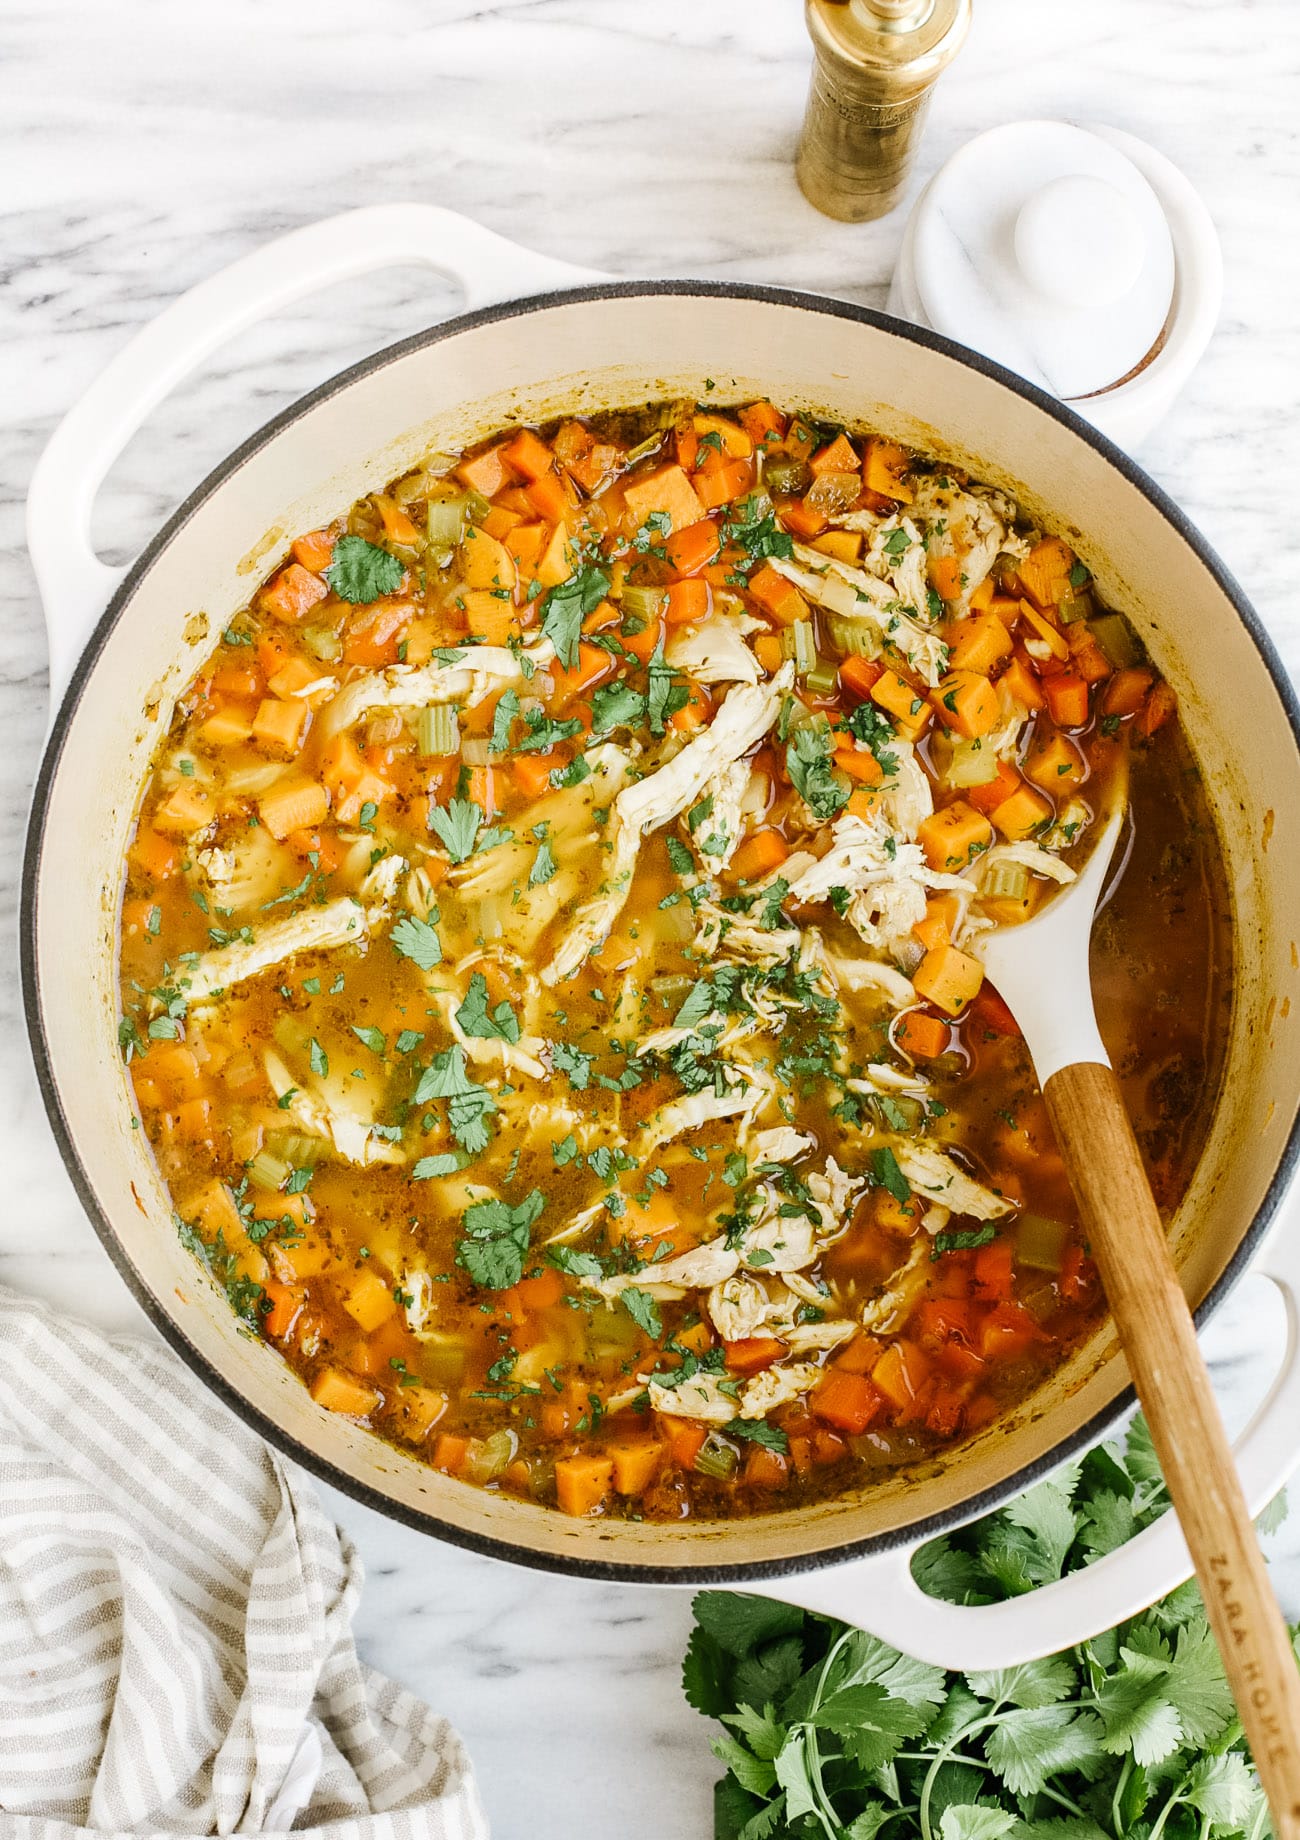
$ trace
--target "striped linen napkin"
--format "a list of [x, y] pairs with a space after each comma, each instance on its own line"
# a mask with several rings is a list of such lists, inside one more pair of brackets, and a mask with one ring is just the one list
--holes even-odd
[[466, 1753], [454, 1729], [406, 1690], [359, 1662], [350, 1630], [362, 1583], [361, 1563], [306, 1481], [224, 1408], [168, 1351], [138, 1339], [106, 1335], [0, 1290], [0, 1840], [100, 1840], [106, 1836], [306, 1833], [324, 1840], [485, 1840], [487, 1827]]

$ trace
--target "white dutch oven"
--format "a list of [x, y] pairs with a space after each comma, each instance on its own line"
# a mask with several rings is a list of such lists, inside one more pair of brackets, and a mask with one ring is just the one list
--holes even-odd
[[[1272, 649], [1235, 584], [1174, 507], [1123, 455], [1049, 398], [941, 338], [842, 303], [781, 290], [691, 282], [603, 284], [431, 207], [386, 205], [297, 232], [194, 289], [122, 352], [52, 438], [30, 490], [28, 534], [48, 615], [55, 722], [37, 785], [25, 867], [21, 945], [27, 1018], [46, 1103], [75, 1185], [109, 1253], [162, 1333], [233, 1409], [306, 1466], [396, 1519], [485, 1553], [591, 1577], [657, 1583], [729, 1582], [850, 1618], [922, 1657], [955, 1666], [998, 1666], [1074, 1643], [1139, 1609], [1191, 1571], [1170, 1517], [1080, 1575], [1002, 1606], [961, 1609], [931, 1601], [914, 1586], [908, 1560], [922, 1540], [987, 1512], [1105, 1430], [1129, 1402], [1124, 1365], [1104, 1328], [1035, 1397], [957, 1451], [843, 1500], [733, 1523], [664, 1525], [575, 1520], [435, 1474], [315, 1404], [274, 1352], [245, 1334], [181, 1245], [132, 1105], [116, 1042], [114, 921], [137, 789], [177, 692], [291, 534], [323, 523], [435, 447], [451, 450], [506, 423], [678, 395], [740, 400], [757, 395], [876, 427], [1012, 489], [1036, 520], [1078, 538], [1106, 599], [1127, 610], [1177, 692], [1223, 834], [1236, 914], [1237, 994], [1224, 1089], [1204, 1156], [1170, 1231], [1189, 1295], [1208, 1311], [1251, 1260], [1282, 1289], [1290, 1322], [1284, 1367], [1237, 1447], [1248, 1498], [1258, 1511], [1291, 1471], [1300, 1438], [1299, 1249], [1295, 1233], [1266, 1235], [1294, 1166], [1300, 1084], [1300, 1033], [1287, 1011], [1300, 1000], [1300, 712]], [[115, 455], [164, 392], [231, 334], [314, 289], [365, 270], [416, 260], [458, 275], [473, 311], [372, 358], [308, 396], [247, 442], [204, 482], [123, 575], [99, 563], [88, 542], [92, 499]], [[512, 292], [565, 289], [490, 307]]]

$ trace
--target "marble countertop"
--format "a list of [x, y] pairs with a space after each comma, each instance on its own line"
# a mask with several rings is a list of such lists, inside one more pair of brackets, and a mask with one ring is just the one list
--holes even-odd
[[[285, 228], [387, 197], [441, 202], [553, 255], [627, 275], [693, 274], [795, 284], [882, 306], [903, 216], [855, 229], [819, 217], [797, 192], [791, 167], [810, 58], [796, 0], [434, 0], [420, 8], [305, 0], [169, 8], [153, 0], [12, 0], [0, 25], [0, 160], [7, 210], [0, 307], [0, 887], [0, 1164], [11, 1200], [0, 1224], [0, 1281], [119, 1327], [144, 1323], [81, 1214], [47, 1128], [28, 1057], [13, 950], [22, 828], [45, 723], [46, 661], [40, 609], [21, 537], [21, 500], [35, 458], [56, 420], [131, 332], [186, 287]], [[1109, 123], [1149, 138], [1192, 177], [1223, 235], [1228, 283], [1221, 326], [1201, 370], [1142, 456], [1239, 574], [1293, 670], [1300, 665], [1295, 526], [1276, 483], [1300, 473], [1295, 202], [1300, 173], [1293, 100], [1300, 14], [1287, 0], [1258, 0], [1225, 33], [1224, 10], [1207, 0], [1096, 0], [1084, 11], [1027, 0], [980, 0], [968, 46], [938, 91], [914, 187], [973, 132], [1024, 115]], [[634, 1840], [709, 1832], [709, 1731], [682, 1703], [676, 1677], [689, 1619], [686, 1595], [549, 1578], [444, 1548], [332, 1495], [369, 1564], [359, 1629], [366, 1655], [455, 1717], [471, 1747], [499, 1835], [569, 1836], [577, 1826]], [[278, 408], [346, 363], [455, 309], [454, 291], [425, 273], [394, 272], [340, 288], [237, 340], [157, 413], [112, 472], [94, 521], [106, 557], [126, 560], [207, 469]], [[1262, 1389], [1283, 1333], [1249, 1279], [1223, 1309], [1210, 1334], [1220, 1392], [1235, 1420]], [[1291, 1615], [1300, 1613], [1300, 1530], [1278, 1541], [1278, 1578]]]

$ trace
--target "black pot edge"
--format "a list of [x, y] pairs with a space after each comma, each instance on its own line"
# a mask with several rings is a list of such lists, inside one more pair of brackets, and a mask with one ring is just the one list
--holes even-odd
[[[242, 464], [305, 413], [368, 374], [421, 348], [471, 329], [559, 305], [635, 297], [691, 297], [754, 300], [844, 318], [920, 345], [999, 383], [1072, 431], [1114, 467], [1190, 547], [1233, 606], [1270, 676], [1300, 752], [1300, 701], [1265, 628], [1230, 571], [1177, 505], [1126, 453], [1059, 401], [995, 362], [938, 334], [868, 308], [801, 290], [732, 282], [668, 280], [596, 284], [508, 301], [457, 316], [380, 350], [327, 380], [264, 424], [199, 483], [134, 561], [87, 641], [50, 731], [35, 784], [25, 844], [20, 896], [19, 941], [23, 1007], [41, 1095], [65, 1166], [96, 1233], [131, 1292], [169, 1345], [221, 1400], [272, 1445], [323, 1481], [390, 1519], [469, 1551], [547, 1572], [611, 1582], [684, 1586], [756, 1585], [923, 1543], [992, 1511], [1098, 1439], [1136, 1402], [1132, 1386], [1039, 1459], [961, 1504], [898, 1529], [789, 1558], [679, 1567], [569, 1557], [467, 1531], [426, 1512], [406, 1507], [307, 1449], [246, 1400], [215, 1370], [153, 1296], [126, 1256], [93, 1190], [64, 1113], [46, 1046], [36, 967], [37, 885], [50, 794], [73, 715], [89, 686], [100, 652], [140, 580], [194, 513]], [[1296, 1113], [1266, 1195], [1224, 1270], [1195, 1313], [1198, 1328], [1243, 1275], [1290, 1185], [1300, 1158], [1300, 1111]]]

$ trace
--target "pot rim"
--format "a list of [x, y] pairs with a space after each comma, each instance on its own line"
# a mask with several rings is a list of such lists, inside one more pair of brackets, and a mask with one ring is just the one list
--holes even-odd
[[[50, 729], [36, 778], [25, 840], [20, 892], [19, 945], [22, 1003], [39, 1089], [65, 1168], [99, 1240], [135, 1299], [172, 1349], [224, 1404], [282, 1454], [358, 1502], [408, 1527], [478, 1554], [551, 1573], [611, 1582], [698, 1587], [780, 1579], [923, 1543], [995, 1510], [1103, 1435], [1136, 1401], [1132, 1385], [1035, 1461], [947, 1509], [870, 1536], [779, 1559], [671, 1566], [567, 1556], [455, 1526], [431, 1511], [408, 1507], [309, 1449], [243, 1396], [198, 1349], [148, 1288], [122, 1247], [110, 1216], [100, 1205], [64, 1111], [45, 1033], [37, 963], [38, 889], [50, 795], [73, 719], [93, 679], [104, 645], [144, 576], [201, 506], [250, 459], [313, 408], [387, 365], [462, 332], [555, 307], [638, 297], [737, 299], [786, 306], [846, 319], [921, 346], [968, 368], [1011, 391], [1085, 441], [1127, 481], [1192, 550], [1234, 609], [1271, 679], [1300, 757], [1300, 699], [1258, 614], [1216, 552], [1171, 498], [1132, 458], [1065, 404], [1005, 367], [944, 335], [858, 304], [805, 290], [742, 282], [672, 279], [600, 283], [525, 296], [457, 315], [382, 348], [329, 378], [270, 418], [208, 472], [148, 542], [125, 573], [86, 642]], [[1228, 1262], [1193, 1315], [1199, 1329], [1248, 1268], [1300, 1164], [1300, 1112], [1298, 1107], [1265, 1195]]]

